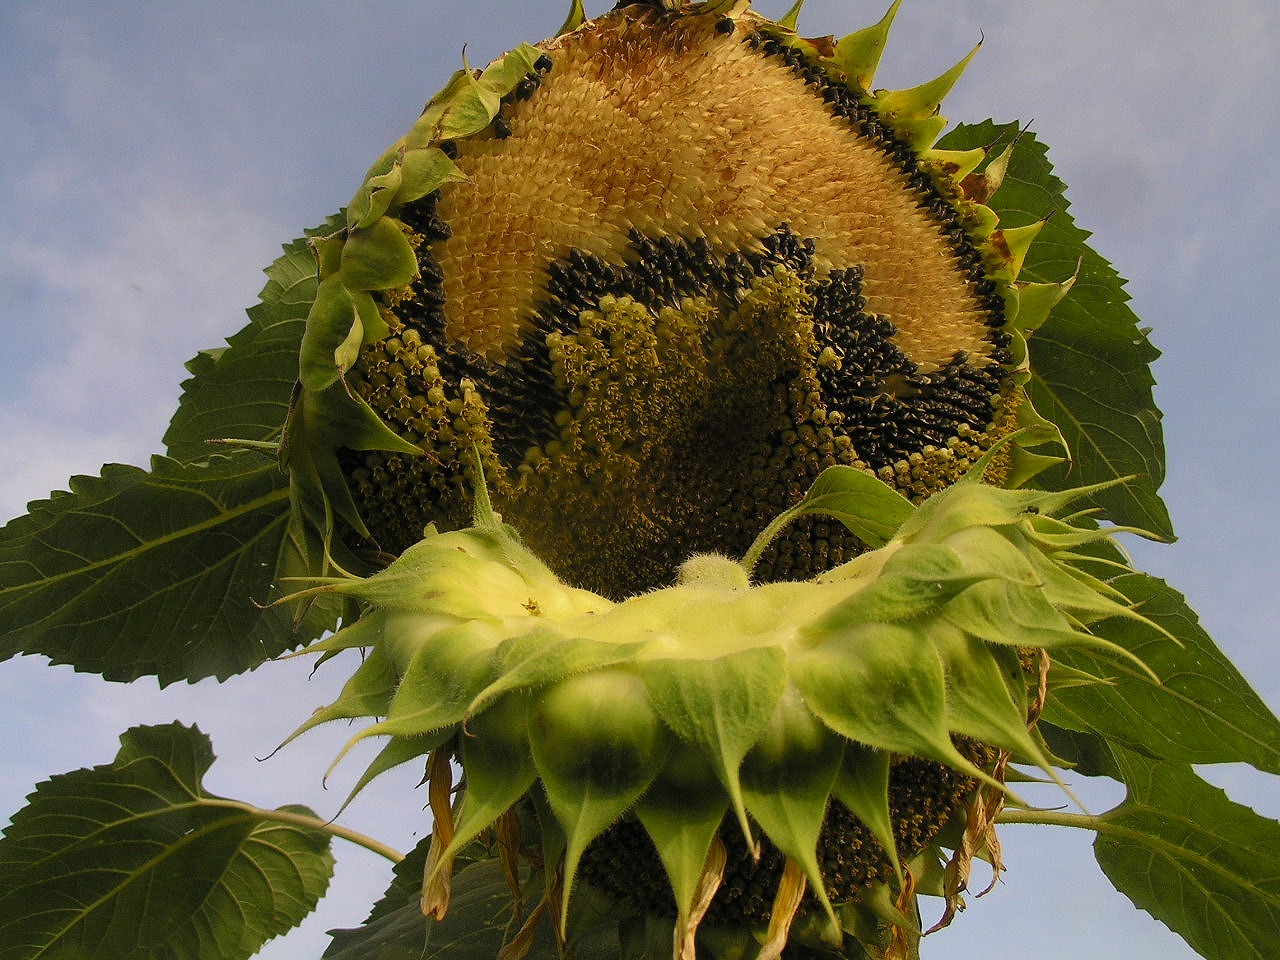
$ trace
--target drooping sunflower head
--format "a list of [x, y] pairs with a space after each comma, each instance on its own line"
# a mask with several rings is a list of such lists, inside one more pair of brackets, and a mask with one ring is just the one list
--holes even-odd
[[[371, 173], [321, 271], [343, 302], [323, 346], [337, 349], [336, 376], [316, 377], [334, 401], [381, 421], [373, 436], [334, 435], [358, 530], [392, 555], [419, 540], [426, 525], [465, 526], [479, 458], [498, 506], [532, 547], [569, 581], [614, 597], [672, 582], [679, 563], [695, 550], [741, 553], [773, 514], [795, 502], [824, 468], [841, 463], [874, 472], [916, 501], [956, 479], [1022, 416], [1020, 335], [1040, 308], [1020, 311], [1015, 276], [1035, 227], [1001, 232], [984, 200], [1004, 169], [981, 149], [960, 154], [932, 149], [944, 124], [938, 105], [968, 60], [914, 90], [870, 92], [890, 19], [838, 41], [798, 37], [792, 20], [768, 21], [740, 0], [687, 5], [631, 4], [588, 22], [575, 15], [557, 39], [514, 51], [481, 72], [462, 71]], [[765, 578], [804, 578], [857, 554], [865, 545], [839, 527], [811, 522], [776, 542], [757, 570]]]
[[[576, 7], [560, 36], [456, 75], [409, 132], [372, 167], [338, 234], [316, 240], [320, 279], [284, 449], [300, 504], [329, 533], [400, 558], [380, 575], [331, 588], [364, 604], [366, 616], [312, 649], [371, 651], [340, 699], [310, 720], [382, 717], [364, 733], [392, 738], [363, 781], [395, 763], [428, 754], [436, 825], [423, 906], [436, 916], [447, 910], [449, 865], [463, 845], [489, 830], [548, 869], [544, 904], [565, 923], [575, 882], [603, 891], [623, 912], [675, 921], [677, 953], [711, 942], [728, 957], [753, 937], [777, 957], [797, 921], [812, 945], [847, 936], [882, 949], [914, 924], [903, 911], [946, 845], [968, 857], [986, 843], [1009, 757], [1050, 767], [1029, 726], [1043, 696], [1040, 649], [1096, 642], [1082, 624], [1126, 611], [1056, 546], [1098, 538], [1044, 517], [1067, 500], [1009, 491], [1035, 467], [1017, 443], [1047, 435], [1026, 400], [1026, 336], [1070, 286], [1019, 284], [1020, 262], [1039, 225], [1003, 230], [984, 201], [999, 185], [1010, 150], [936, 150], [940, 102], [968, 61], [909, 91], [872, 91], [872, 79], [897, 3], [880, 23], [839, 40], [800, 38], [792, 15], [771, 22], [739, 0], [694, 4], [632, 3], [591, 21]], [[954, 904], [967, 861], [933, 885]], [[466, 772], [461, 808], [449, 805], [451, 760]]]

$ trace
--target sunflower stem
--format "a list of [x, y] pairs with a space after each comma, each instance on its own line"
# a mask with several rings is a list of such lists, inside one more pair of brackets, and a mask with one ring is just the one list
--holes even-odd
[[244, 802], [206, 798], [199, 798], [198, 805], [232, 809], [244, 812], [255, 819], [284, 823], [343, 839], [363, 847], [395, 864], [404, 859], [404, 854], [377, 840], [359, 832], [313, 815], [286, 810], [260, 808]]
[[1016, 823], [1072, 827], [1097, 831], [1104, 825], [1105, 816], [1048, 810], [1006, 809], [999, 814], [997, 823]]

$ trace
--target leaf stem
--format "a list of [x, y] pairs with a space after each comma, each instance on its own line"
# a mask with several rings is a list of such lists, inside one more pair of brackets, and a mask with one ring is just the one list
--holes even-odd
[[782, 530], [802, 512], [793, 507], [776, 516], [761, 533], [757, 536], [744, 556], [740, 563], [750, 576], [759, 560], [770, 544], [778, 537]]
[[1101, 816], [1049, 810], [1011, 809], [1006, 808], [999, 813], [998, 822], [1061, 826], [1097, 831], [1104, 826], [1105, 817]]
[[278, 822], [300, 827], [343, 839], [363, 847], [395, 864], [404, 859], [404, 854], [377, 840], [359, 832], [313, 815], [280, 809], [264, 809], [242, 802], [202, 797], [198, 802], [202, 805], [233, 809], [242, 811], [257, 819]]

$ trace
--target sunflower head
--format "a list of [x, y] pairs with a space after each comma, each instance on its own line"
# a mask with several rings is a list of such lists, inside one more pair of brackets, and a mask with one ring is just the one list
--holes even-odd
[[[998, 853], [991, 831], [1010, 757], [1051, 769], [1032, 728], [1044, 694], [1042, 651], [1070, 643], [1103, 646], [1084, 625], [1129, 611], [1059, 548], [1102, 537], [1050, 518], [1074, 496], [1011, 491], [1047, 460], [1021, 449], [1055, 435], [1028, 403], [1026, 337], [1071, 285], [1019, 283], [1020, 262], [1040, 225], [1004, 230], [984, 202], [999, 185], [1013, 145], [958, 153], [937, 149], [940, 102], [970, 58], [915, 89], [874, 91], [873, 77], [897, 3], [879, 23], [840, 39], [799, 37], [793, 14], [772, 22], [741, 0], [635, 4], [586, 21], [578, 3], [558, 37], [458, 73], [368, 174], [339, 233], [315, 241], [320, 274], [284, 449], [298, 501], [324, 538], [394, 562], [373, 576], [323, 587], [359, 601], [366, 615], [310, 649], [369, 651], [339, 700], [306, 723], [367, 716], [389, 744], [360, 784], [390, 765], [427, 754], [436, 826], [423, 895], [428, 914], [446, 912], [451, 864], [468, 843], [497, 832], [515, 878], [519, 852], [546, 868], [541, 907], [564, 931], [578, 886], [596, 889], [618, 917], [661, 917], [681, 959], [702, 945], [729, 958], [754, 941], [768, 960], [791, 940], [834, 949], [849, 939], [892, 953], [919, 931], [910, 909], [914, 892], [938, 892], [953, 910], [975, 849]], [[459, 806], [449, 803], [453, 759], [466, 774]]]
[[[961, 476], [1001, 437], [1036, 420], [1021, 389], [1025, 333], [1066, 286], [1029, 289], [1014, 280], [1036, 227], [1002, 231], [982, 201], [999, 182], [1008, 155], [936, 150], [939, 102], [969, 58], [917, 89], [871, 92], [874, 70], [894, 9], [877, 25], [844, 38], [807, 40], [737, 1], [682, 5], [631, 4], [588, 22], [574, 17], [551, 42], [515, 50], [482, 71], [462, 70], [430, 104], [413, 129], [377, 162], [349, 209], [347, 230], [318, 243], [323, 283], [312, 318], [291, 436], [308, 448], [295, 473], [335, 505], [358, 544], [395, 555], [419, 539], [428, 524], [456, 528], [468, 523], [477, 468], [484, 469], [495, 502], [531, 546], [570, 582], [615, 597], [672, 582], [678, 566], [692, 551], [742, 552], [769, 519], [796, 501], [825, 467], [841, 464], [873, 472], [916, 502]], [[774, 542], [757, 575], [801, 579], [855, 556], [866, 545], [837, 526], [814, 521]], [[1027, 462], [1014, 446], [993, 470], [993, 481], [1024, 475]]]

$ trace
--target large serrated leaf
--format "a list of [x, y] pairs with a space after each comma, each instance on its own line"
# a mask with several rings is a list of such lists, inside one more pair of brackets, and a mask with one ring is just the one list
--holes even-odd
[[1069, 685], [1053, 691], [1044, 717], [1053, 723], [1077, 731], [1090, 731], [1155, 757], [1187, 763], [1245, 762], [1269, 773], [1280, 774], [1280, 722], [1203, 629], [1181, 595], [1161, 580], [1135, 572], [1111, 582], [1132, 601], [1143, 615], [1177, 639], [1178, 643], [1129, 619], [1115, 618], [1093, 626], [1092, 632], [1121, 646], [1141, 659], [1162, 680], [1159, 685], [1139, 669], [1123, 669], [1127, 664], [1082, 648], [1055, 653], [1055, 660], [1067, 666], [1113, 680], [1110, 684]]
[[[360, 927], [330, 931], [332, 940], [322, 960], [493, 960], [508, 941], [516, 935], [522, 921], [528, 917], [536, 897], [525, 895], [521, 917], [515, 917], [513, 893], [497, 858], [460, 859], [453, 879], [451, 905], [441, 921], [425, 918], [419, 904], [422, 876], [431, 840], [428, 836], [395, 867], [395, 876], [385, 895], [375, 904], [367, 920]], [[577, 960], [616, 960], [619, 954], [616, 939], [605, 926], [575, 939], [573, 955]], [[551, 918], [544, 915], [537, 927], [526, 960], [559, 960]]]
[[[392, 879], [386, 891], [373, 905], [361, 927], [330, 930], [332, 940], [323, 955], [324, 960], [421, 960], [431, 922], [422, 912], [420, 903], [423, 875], [432, 842], [432, 835], [427, 835], [394, 866]], [[496, 900], [493, 910], [495, 915], [503, 910], [501, 902]], [[462, 869], [461, 857], [457, 869]], [[455, 896], [454, 907], [459, 902]]]
[[[1071, 464], [1052, 468], [1037, 480], [1057, 490], [1134, 475], [1133, 481], [1092, 495], [1114, 521], [1171, 538], [1171, 522], [1157, 491], [1164, 477], [1164, 454], [1159, 412], [1153, 401], [1150, 363], [1158, 356], [1128, 306], [1122, 280], [1109, 263], [1087, 245], [1088, 233], [1077, 227], [1069, 213], [1063, 185], [1053, 174], [1045, 147], [1030, 132], [1022, 132], [1003, 183], [988, 204], [1000, 214], [1002, 226], [1021, 226], [1051, 216], [1027, 253], [1019, 281], [1061, 282], [1079, 273], [1074, 285], [1030, 339], [1032, 378], [1027, 388], [1035, 409], [1060, 429], [1071, 452]], [[958, 127], [939, 142], [940, 147], [959, 150], [1008, 142], [1019, 133], [1018, 125], [987, 122]]]
[[[260, 294], [260, 302], [248, 310], [249, 323], [229, 339], [225, 349], [203, 353], [187, 365], [193, 376], [184, 382], [182, 399], [164, 438], [169, 456], [182, 460], [202, 459], [210, 453], [209, 441], [231, 439], [258, 441], [277, 441], [287, 413], [291, 392], [299, 374], [299, 352], [308, 315], [318, 284], [316, 259], [306, 236], [285, 245], [283, 255], [264, 271], [269, 279]], [[340, 227], [341, 217], [335, 215], [307, 236], [330, 234]]]
[[150, 472], [126, 465], [106, 465], [100, 477], [74, 477], [70, 491], [31, 505], [29, 513], [0, 528], [0, 658], [32, 653], [122, 682], [153, 674], [163, 684], [212, 676], [224, 678], [249, 669], [332, 626], [338, 605], [328, 598], [308, 606], [303, 622], [294, 624], [294, 608], [258, 606], [280, 595], [273, 587], [279, 578], [308, 572], [298, 545], [290, 535], [288, 484], [274, 464], [249, 451], [188, 464], [156, 457]]
[[0, 959], [9, 960], [240, 960], [251, 956], [265, 941], [294, 927], [313, 909], [327, 887], [333, 864], [324, 832], [275, 818], [314, 817], [302, 807], [265, 811], [207, 794], [200, 783], [214, 760], [209, 741], [198, 729], [175, 725], [133, 728], [121, 736], [122, 748], [113, 763], [60, 775], [41, 784], [0, 840]]
[[1201, 781], [1188, 766], [1152, 761], [1115, 746], [1112, 751], [1129, 790], [1125, 802], [1100, 818], [1094, 851], [1100, 865], [1117, 889], [1183, 937], [1199, 954], [1212, 960], [1270, 960], [1280, 945], [1280, 824], [1228, 799], [1224, 792]]

